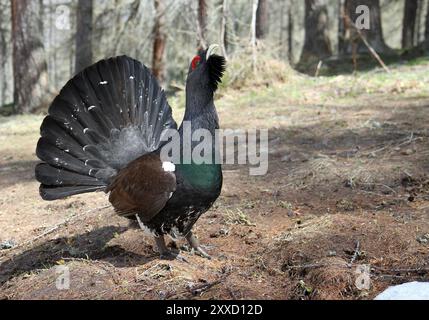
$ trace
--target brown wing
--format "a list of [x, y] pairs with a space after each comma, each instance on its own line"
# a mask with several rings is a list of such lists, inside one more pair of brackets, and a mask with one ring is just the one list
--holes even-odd
[[120, 171], [111, 184], [107, 189], [110, 193], [109, 200], [119, 215], [126, 216], [131, 216], [138, 213], [143, 222], [148, 221], [161, 211], [169, 199], [176, 188], [176, 180], [174, 172], [166, 172], [163, 168], [159, 155], [152, 153], [143, 156], [133, 161]]

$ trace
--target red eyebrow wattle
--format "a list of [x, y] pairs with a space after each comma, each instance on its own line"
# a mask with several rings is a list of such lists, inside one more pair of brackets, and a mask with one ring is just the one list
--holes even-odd
[[198, 63], [200, 62], [201, 58], [200, 56], [195, 56], [192, 61], [192, 70], [196, 70], [194, 69], [196, 68]]

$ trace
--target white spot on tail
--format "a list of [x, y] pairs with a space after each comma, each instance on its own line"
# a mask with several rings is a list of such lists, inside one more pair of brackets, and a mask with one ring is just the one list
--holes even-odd
[[174, 172], [175, 170], [175, 165], [171, 162], [163, 162], [162, 164], [162, 168], [163, 168], [165, 172]]
[[101, 85], [107, 85], [108, 83], [108, 81], [102, 81], [98, 83]]
[[130, 76], [129, 79], [134, 80], [136, 78], [134, 76]]

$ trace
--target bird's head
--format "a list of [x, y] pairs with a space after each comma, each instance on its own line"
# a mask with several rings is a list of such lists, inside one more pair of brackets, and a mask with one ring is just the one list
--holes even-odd
[[215, 44], [209, 46], [209, 48], [205, 50], [201, 50], [192, 60], [189, 69], [187, 81], [187, 88], [191, 90], [203, 90], [213, 94], [216, 91], [225, 71], [226, 63], [225, 58], [215, 53], [219, 46]]

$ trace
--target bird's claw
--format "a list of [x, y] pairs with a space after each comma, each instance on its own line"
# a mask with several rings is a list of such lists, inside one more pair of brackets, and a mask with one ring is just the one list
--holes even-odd
[[161, 254], [160, 253], [160, 258], [164, 260], [177, 260], [182, 262], [189, 263], [189, 261], [183, 256], [179, 254], [174, 253], [170, 251], [166, 252], [165, 252]]
[[211, 260], [211, 256], [204, 250], [200, 247], [196, 247], [198, 248], [193, 248], [192, 251], [193, 253], [209, 260]]

